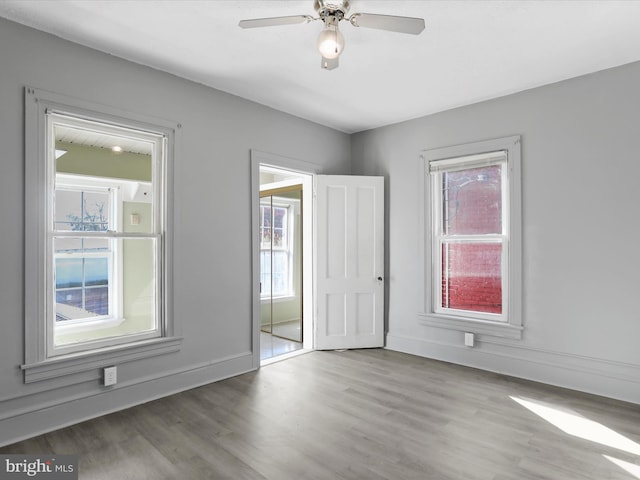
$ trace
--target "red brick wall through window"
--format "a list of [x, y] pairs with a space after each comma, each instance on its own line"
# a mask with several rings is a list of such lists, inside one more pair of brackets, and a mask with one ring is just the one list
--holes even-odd
[[[460, 241], [445, 239], [442, 248], [442, 307], [489, 313], [502, 313], [502, 244], [498, 242], [472, 240]], [[491, 166], [443, 173], [443, 234], [459, 236], [461, 240], [467, 235], [481, 236], [492, 234], [500, 235], [502, 231], [501, 192], [501, 164]]]

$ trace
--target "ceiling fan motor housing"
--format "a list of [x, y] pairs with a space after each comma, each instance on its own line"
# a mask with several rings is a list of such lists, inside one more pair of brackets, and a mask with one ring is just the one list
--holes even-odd
[[320, 18], [326, 23], [326, 18], [334, 18], [338, 21], [342, 20], [348, 12], [349, 8], [349, 1], [347, 0], [340, 1], [324, 0], [315, 0], [314, 5], [315, 10], [317, 11]]

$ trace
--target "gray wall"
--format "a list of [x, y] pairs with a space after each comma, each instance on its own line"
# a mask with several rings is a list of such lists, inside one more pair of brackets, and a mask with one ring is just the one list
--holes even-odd
[[[640, 218], [638, 214], [640, 166], [638, 145], [640, 118], [640, 62], [629, 65], [387, 127], [352, 135], [352, 168], [354, 173], [387, 176], [387, 224], [388, 348], [523, 377], [640, 403], [640, 317], [638, 305], [640, 286]], [[424, 326], [418, 320], [421, 266], [417, 264], [419, 205], [419, 151], [517, 134], [522, 135], [523, 204], [523, 340], [511, 341], [481, 336], [475, 349], [463, 347], [463, 333]]]
[[[142, 66], [0, 19], [0, 223], [2, 227], [0, 246], [0, 446], [5, 443], [186, 388], [243, 372], [251, 368], [251, 335], [250, 148], [317, 164], [326, 173], [349, 174], [350, 136], [281, 112]], [[91, 372], [78, 384], [61, 387], [65, 382], [57, 380], [25, 385], [19, 367], [24, 361], [23, 315], [24, 277], [24, 89], [26, 85], [141, 114], [182, 123], [181, 139], [175, 158], [175, 282], [174, 311], [181, 321], [184, 340], [181, 352], [118, 366], [118, 388], [106, 389], [99, 384], [100, 371]]]

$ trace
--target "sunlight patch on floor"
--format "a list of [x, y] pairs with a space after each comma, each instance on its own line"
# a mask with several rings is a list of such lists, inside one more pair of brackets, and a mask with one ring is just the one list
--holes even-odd
[[640, 465], [635, 464], [606, 455], [602, 455], [607, 459], [629, 473], [633, 475], [640, 480]]
[[603, 445], [621, 450], [636, 455], [640, 455], [640, 444], [635, 442], [611, 429], [599, 423], [589, 419], [575, 412], [568, 409], [562, 408], [540, 401], [510, 396], [510, 398], [555, 426], [570, 435], [594, 442]]

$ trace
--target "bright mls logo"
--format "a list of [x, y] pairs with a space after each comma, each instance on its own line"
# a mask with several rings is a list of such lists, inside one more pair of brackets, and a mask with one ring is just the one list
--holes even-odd
[[78, 480], [78, 462], [77, 455], [17, 455], [0, 455], [0, 480], [8, 480], [31, 479], [45, 478], [51, 480]]

